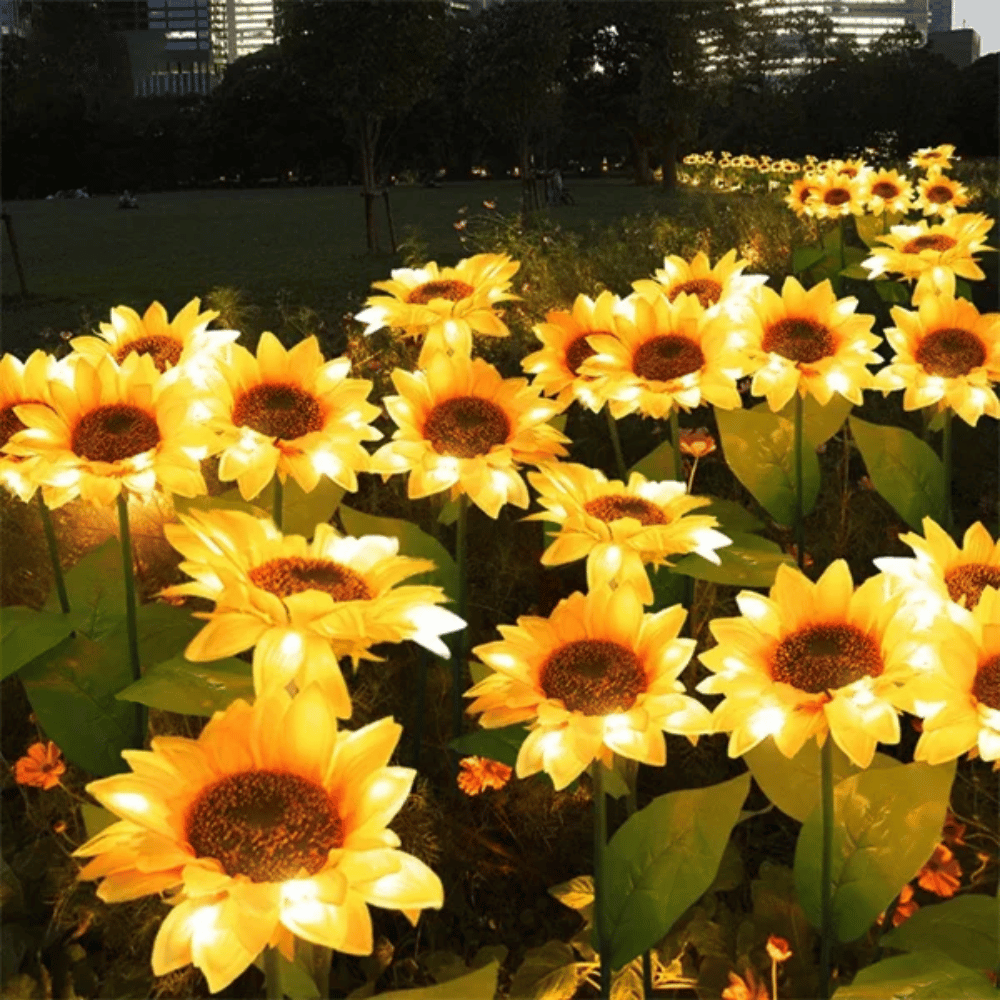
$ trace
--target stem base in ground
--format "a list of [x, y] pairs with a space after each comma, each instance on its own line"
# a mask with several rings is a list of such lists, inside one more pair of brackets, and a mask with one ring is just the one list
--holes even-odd
[[611, 938], [607, 910], [606, 850], [607, 842], [606, 798], [603, 765], [596, 759], [591, 766], [593, 792], [594, 884], [594, 917], [598, 932], [600, 960], [600, 997], [604, 1000], [610, 998], [612, 974], [610, 956]]

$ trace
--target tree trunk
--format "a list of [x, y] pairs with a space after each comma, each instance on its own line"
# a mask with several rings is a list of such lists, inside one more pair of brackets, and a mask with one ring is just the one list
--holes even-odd
[[636, 185], [641, 186], [652, 183], [652, 173], [649, 163], [649, 146], [635, 133], [630, 131], [628, 134], [633, 153], [633, 161], [634, 181]]

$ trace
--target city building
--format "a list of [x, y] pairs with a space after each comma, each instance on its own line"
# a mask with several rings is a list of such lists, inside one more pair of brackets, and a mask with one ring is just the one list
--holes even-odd
[[207, 93], [211, 90], [213, 65], [210, 14], [210, 0], [106, 0], [106, 12], [113, 30], [123, 36], [127, 45], [135, 96], [151, 96], [167, 94]]
[[24, 5], [17, 0], [0, 0], [0, 37], [11, 35], [25, 37], [30, 30], [30, 16]]
[[274, 0], [211, 0], [211, 33], [213, 45], [215, 73], [220, 76], [224, 72], [225, 66], [239, 58], [259, 50], [275, 42], [274, 25], [275, 19]]
[[929, 0], [930, 21], [928, 29], [929, 33], [946, 32], [952, 30], [953, 10], [952, 0]]
[[928, 38], [929, 51], [942, 55], [961, 68], [968, 66], [980, 58], [981, 40], [977, 32], [970, 28], [963, 28], [949, 31], [931, 32]]

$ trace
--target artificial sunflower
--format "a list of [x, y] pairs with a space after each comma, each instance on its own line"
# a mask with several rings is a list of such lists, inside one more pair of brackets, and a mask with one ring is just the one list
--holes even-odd
[[528, 488], [516, 468], [521, 463], [536, 464], [567, 453], [563, 445], [569, 439], [547, 422], [563, 408], [558, 402], [540, 399], [539, 391], [522, 378], [503, 379], [498, 370], [482, 359], [436, 353], [425, 368], [412, 374], [396, 368], [391, 377], [400, 395], [387, 397], [382, 401], [398, 427], [391, 440], [372, 456], [371, 471], [388, 475], [409, 471], [408, 494], [412, 500], [450, 489], [454, 498], [464, 494], [491, 517], [497, 517], [502, 506], [509, 502], [525, 509], [529, 502]]
[[914, 410], [937, 403], [941, 409], [950, 408], [973, 427], [984, 413], [992, 417], [1000, 417], [1000, 403], [990, 382], [1000, 380], [1000, 313], [980, 314], [973, 304], [964, 299], [941, 294], [921, 294], [916, 311], [894, 306], [890, 312], [895, 326], [885, 329], [885, 336], [896, 352], [890, 363], [876, 374], [873, 385], [885, 393], [904, 388], [903, 409]]
[[16, 407], [29, 404], [51, 406], [50, 384], [55, 378], [66, 378], [64, 367], [54, 358], [43, 351], [35, 350], [25, 362], [7, 353], [0, 360], [0, 482], [24, 503], [32, 499], [40, 482], [31, 472], [41, 461], [40, 455], [30, 458], [4, 452], [4, 447], [14, 435], [27, 428], [15, 411]]
[[186, 558], [179, 567], [194, 579], [162, 591], [164, 597], [198, 596], [216, 602], [214, 611], [195, 614], [209, 621], [184, 652], [191, 661], [212, 661], [253, 647], [254, 689], [260, 694], [293, 681], [301, 688], [317, 682], [330, 699], [339, 718], [351, 717], [351, 703], [337, 657], [348, 656], [356, 663], [361, 659], [378, 659], [369, 649], [380, 643], [412, 640], [446, 659], [450, 654], [439, 635], [464, 628], [464, 621], [439, 605], [447, 599], [440, 587], [428, 585], [396, 586], [405, 578], [435, 569], [433, 561], [400, 556], [398, 539], [379, 536], [343, 537], [328, 524], [318, 524], [311, 542], [299, 535], [283, 535], [271, 521], [238, 511], [215, 510], [180, 516], [181, 523], [163, 526], [168, 541]]
[[31, 402], [14, 406], [14, 414], [26, 427], [11, 436], [5, 450], [12, 455], [42, 459], [26, 473], [44, 486], [47, 506], [58, 507], [78, 496], [102, 506], [113, 503], [122, 491], [146, 497], [161, 489], [189, 497], [207, 492], [199, 461], [216, 448], [212, 431], [194, 417], [204, 402], [192, 385], [166, 384], [148, 356], [130, 355], [120, 367], [109, 355], [95, 363], [82, 357], [49, 382], [50, 402]]
[[778, 411], [798, 392], [803, 398], [810, 392], [821, 405], [827, 405], [835, 391], [859, 406], [862, 402], [862, 390], [871, 386], [871, 374], [866, 366], [882, 360], [874, 350], [881, 338], [871, 332], [874, 316], [854, 313], [858, 301], [853, 296], [837, 300], [830, 281], [826, 280], [807, 290], [792, 276], [785, 279], [781, 294], [767, 287], [760, 289], [754, 301], [754, 309], [745, 314], [741, 329], [731, 334], [743, 338], [753, 374], [751, 390], [754, 395], [765, 396], [772, 411]]
[[864, 204], [862, 199], [863, 181], [831, 169], [817, 175], [815, 179], [816, 188], [809, 206], [812, 210], [812, 214], [819, 218], [841, 218], [852, 214], [861, 216], [864, 212]]
[[861, 196], [867, 210], [877, 216], [884, 213], [901, 214], [908, 212], [912, 203], [912, 183], [895, 170], [880, 169], [876, 172], [869, 173], [865, 178]]
[[940, 167], [931, 167], [925, 177], [917, 181], [918, 195], [913, 208], [922, 210], [924, 216], [938, 215], [945, 219], [955, 215], [958, 209], [968, 204], [969, 200], [968, 191], [966, 187], [943, 173]]
[[316, 336], [307, 337], [287, 351], [271, 332], [262, 333], [255, 356], [241, 345], [233, 345], [217, 369], [214, 425], [220, 435], [219, 480], [236, 480], [244, 500], [252, 499], [277, 475], [283, 483], [289, 475], [307, 492], [314, 490], [323, 475], [349, 491], [357, 490], [357, 471], [367, 471], [369, 455], [360, 442], [379, 440], [383, 435], [369, 424], [380, 412], [366, 399], [372, 387], [371, 381], [349, 378], [350, 362], [347, 356], [324, 362]]
[[545, 770], [558, 790], [564, 788], [598, 758], [610, 765], [614, 753], [658, 767], [666, 763], [665, 731], [695, 738], [711, 729], [708, 709], [686, 694], [678, 677], [692, 656], [694, 640], [676, 638], [687, 614], [680, 604], [653, 614], [644, 614], [639, 593], [627, 583], [615, 589], [601, 588], [586, 595], [578, 592], [561, 601], [548, 618], [521, 616], [516, 626], [499, 626], [503, 640], [478, 646], [472, 652], [495, 672], [465, 692], [474, 700], [467, 711], [483, 713], [479, 723], [488, 729], [532, 720], [531, 731], [519, 750], [515, 770], [520, 778]]
[[418, 366], [425, 367], [434, 352], [471, 354], [473, 333], [496, 337], [509, 337], [509, 330], [495, 310], [498, 303], [519, 298], [509, 291], [510, 281], [521, 265], [504, 254], [479, 254], [462, 260], [454, 267], [440, 267], [433, 261], [420, 268], [406, 268], [393, 270], [389, 281], [374, 282], [373, 287], [389, 294], [370, 296], [366, 301], [367, 308], [356, 315], [356, 319], [367, 324], [364, 334], [368, 335], [388, 326], [400, 329], [405, 337], [424, 338]]
[[240, 699], [214, 716], [197, 739], [155, 736], [150, 751], [123, 751], [132, 771], [89, 783], [86, 790], [120, 819], [74, 852], [91, 859], [78, 874], [80, 879], [103, 879], [96, 892], [104, 902], [120, 902], [167, 891], [172, 906], [157, 934], [152, 953], [152, 970], [158, 977], [192, 963], [204, 973], [212, 993], [227, 987], [270, 944], [292, 961], [296, 938], [353, 955], [370, 955], [374, 940], [368, 905], [400, 910], [415, 924], [421, 909], [442, 907], [444, 893], [439, 878], [418, 859], [398, 849], [401, 841], [387, 825], [406, 802], [416, 771], [388, 765], [402, 728], [387, 717], [354, 732], [340, 732], [328, 701], [317, 686], [309, 686], [294, 698], [279, 690], [258, 699], [252, 707]]
[[871, 257], [861, 263], [873, 280], [886, 273], [898, 274], [905, 280], [919, 279], [925, 272], [938, 268], [947, 268], [956, 275], [971, 280], [982, 280], [985, 276], [972, 255], [991, 248], [986, 245], [985, 236], [995, 222], [982, 214], [960, 213], [938, 224], [931, 225], [923, 219], [912, 225], [893, 226], [888, 234], [876, 238], [887, 246], [873, 249]]
[[209, 324], [220, 315], [216, 310], [200, 311], [200, 299], [196, 297], [184, 306], [173, 319], [169, 320], [167, 311], [158, 301], [151, 304], [142, 316], [126, 305], [111, 309], [111, 323], [100, 323], [100, 336], [81, 336], [70, 341], [75, 352], [95, 363], [108, 354], [120, 365], [130, 353], [149, 355], [159, 372], [177, 371], [198, 359], [210, 363], [226, 344], [233, 342], [240, 335], [236, 330], [209, 329]]
[[581, 364], [596, 353], [587, 338], [601, 333], [616, 338], [619, 319], [625, 308], [619, 298], [609, 291], [603, 291], [593, 300], [584, 294], [577, 295], [571, 311], [553, 310], [546, 313], [546, 322], [534, 327], [534, 333], [544, 347], [522, 359], [522, 369], [534, 376], [533, 385], [546, 395], [555, 396], [558, 403], [566, 407], [575, 399], [592, 410], [600, 410], [604, 400], [594, 391], [595, 378], [579, 373]]
[[627, 485], [618, 480], [609, 481], [601, 471], [573, 463], [547, 463], [536, 473], [528, 473], [529, 482], [538, 492], [543, 511], [526, 520], [548, 520], [561, 526], [556, 538], [540, 558], [543, 565], [560, 565], [586, 557], [588, 589], [593, 590], [606, 585], [632, 584], [645, 605], [653, 602], [654, 596], [644, 564], [669, 565], [669, 557], [695, 552], [717, 565], [720, 560], [715, 550], [731, 543], [731, 539], [716, 530], [719, 521], [711, 515], [688, 515], [711, 502], [706, 498], [690, 496], [683, 482], [651, 482], [638, 472], [632, 472]]
[[730, 249], [713, 267], [707, 254], [699, 251], [690, 262], [679, 256], [665, 256], [662, 269], [655, 271], [655, 279], [641, 279], [632, 283], [635, 293], [652, 300], [664, 294], [672, 303], [681, 295], [694, 295], [704, 309], [713, 311], [713, 315], [721, 310], [725, 303], [745, 298], [768, 279], [765, 275], [742, 275], [742, 271], [750, 265], [750, 261], [738, 257], [736, 249]]
[[746, 372], [747, 358], [731, 345], [729, 317], [704, 310], [696, 295], [682, 295], [672, 304], [664, 294], [652, 300], [636, 294], [625, 300], [631, 304], [631, 316], [622, 318], [617, 337], [598, 334], [587, 339], [597, 353], [583, 362], [580, 369], [583, 374], [604, 377], [595, 389], [607, 402], [615, 420], [637, 411], [648, 417], [663, 418], [675, 407], [689, 410], [708, 402], [729, 410], [741, 406], [736, 379]]
[[950, 144], [943, 144], [936, 147], [926, 147], [919, 149], [911, 155], [908, 166], [921, 168], [926, 170], [935, 167], [942, 169], [949, 169], [952, 165], [952, 161], [955, 151], [955, 146]]
[[835, 159], [830, 162], [830, 169], [837, 173], [845, 176], [853, 180], [860, 179], [865, 179], [868, 174], [872, 173], [873, 169], [861, 157], [850, 159]]
[[859, 768], [870, 765], [877, 743], [897, 743], [901, 735], [893, 697], [898, 683], [909, 676], [912, 662], [932, 660], [939, 654], [927, 632], [918, 631], [899, 597], [891, 597], [885, 579], [874, 576], [855, 589], [845, 560], [833, 561], [816, 583], [788, 565], [780, 565], [769, 597], [744, 589], [736, 598], [742, 617], [716, 619], [709, 624], [717, 645], [699, 656], [714, 675], [698, 684], [697, 691], [726, 696], [712, 714], [716, 730], [730, 732], [729, 756], [738, 757], [770, 735], [783, 755], [791, 758], [814, 735], [822, 745], [828, 734]]
[[816, 195], [819, 189], [817, 178], [813, 173], [797, 179], [790, 185], [788, 194], [783, 201], [800, 217], [812, 217], [815, 213], [814, 208]]

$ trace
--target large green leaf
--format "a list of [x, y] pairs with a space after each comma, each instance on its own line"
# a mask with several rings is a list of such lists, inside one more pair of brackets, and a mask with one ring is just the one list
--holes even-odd
[[823, 248], [812, 246], [794, 247], [792, 259], [792, 269], [795, 275], [800, 275], [805, 271], [814, 266], [824, 259], [827, 255]]
[[928, 444], [903, 428], [872, 424], [851, 416], [850, 421], [851, 431], [860, 450], [873, 485], [912, 529], [921, 530], [923, 517], [929, 516], [939, 523], [944, 522], [946, 495], [943, 466], [941, 461]]
[[[803, 431], [805, 439], [816, 449], [841, 429], [854, 404], [847, 398], [835, 393], [828, 404], [822, 406], [811, 393], [803, 401]], [[796, 403], [793, 397], [777, 414], [790, 421], [794, 421]], [[770, 412], [766, 400], [752, 407], [753, 412]]]
[[972, 970], [955, 962], [939, 951], [928, 950], [920, 953], [898, 956], [880, 961], [861, 970], [850, 985], [838, 988], [834, 994], [834, 1000], [996, 1000], [997, 990], [983, 972]]
[[678, 560], [673, 567], [673, 572], [716, 583], [749, 587], [770, 587], [773, 583], [778, 567], [782, 564], [794, 565], [794, 560], [783, 552], [777, 544], [758, 535], [734, 533], [731, 537], [733, 544], [716, 550], [721, 564], [715, 564], [695, 553], [690, 554]]
[[687, 596], [688, 581], [685, 576], [674, 573], [672, 569], [665, 567], [646, 567], [649, 577], [654, 597], [651, 610], [658, 611], [675, 605], [688, 603]]
[[888, 218], [883, 214], [878, 215], [866, 214], [862, 216], [856, 216], [854, 220], [858, 235], [863, 242], [870, 248], [885, 248], [885, 244], [880, 243], [878, 238], [887, 233], [892, 226], [899, 224], [904, 217], [903, 213], [887, 213]]
[[[290, 962], [279, 954], [277, 958], [278, 986], [279, 995], [294, 1000], [319, 1000], [321, 994], [312, 977], [306, 967], [303, 958], [300, 954], [296, 954], [295, 961]], [[262, 954], [253, 962], [259, 970], [264, 971], [264, 961]]]
[[23, 668], [20, 675], [32, 706], [44, 731], [58, 745], [69, 760], [95, 775], [101, 776], [125, 770], [120, 751], [137, 744], [136, 713], [132, 706], [115, 699], [115, 694], [130, 682], [131, 676], [124, 635], [116, 635], [99, 642], [78, 635], [67, 639]]
[[152, 708], [190, 715], [207, 716], [224, 709], [238, 697], [252, 702], [254, 695], [251, 665], [237, 658], [230, 658], [204, 663], [191, 662], [179, 654], [146, 670], [142, 678], [120, 691], [116, 696], [120, 700], [140, 703]]
[[880, 278], [873, 281], [872, 285], [881, 299], [890, 306], [896, 305], [907, 306], [910, 302], [910, 289], [901, 282]]
[[[831, 877], [833, 926], [837, 939], [845, 943], [859, 938], [933, 853], [937, 845], [947, 809], [955, 767], [953, 763], [935, 766], [919, 763], [865, 771], [838, 783], [834, 791], [835, 805]], [[822, 809], [817, 806], [805, 821], [796, 847], [795, 874], [800, 901], [814, 926], [821, 926], [821, 900]]]
[[48, 611], [38, 611], [27, 607], [15, 606], [0, 608], [0, 679], [4, 679], [18, 671], [25, 665], [63, 640], [86, 620], [86, 615], [76, 612], [64, 613]]
[[[126, 611], [122, 556], [119, 541], [112, 537], [84, 557], [64, 577], [72, 614], [79, 616], [79, 629], [87, 638], [98, 640], [123, 627]], [[55, 612], [59, 610], [58, 596], [53, 592], [45, 604], [46, 609]]]
[[[795, 496], [794, 423], [776, 414], [751, 410], [726, 411], [717, 407], [715, 411], [726, 461], [738, 479], [779, 524], [793, 525], [795, 514]], [[803, 471], [802, 511], [805, 515], [813, 509], [819, 492], [820, 476], [818, 460], [812, 447], [803, 439], [802, 459]]]
[[[779, 810], [803, 823], [820, 802], [821, 751], [815, 740], [808, 741], [793, 758], [787, 758], [778, 748], [770, 736], [742, 755], [758, 785]], [[834, 784], [860, 772], [836, 745], [832, 747]], [[899, 766], [899, 761], [877, 752], [870, 767], [879, 768]]]
[[188, 609], [159, 602], [152, 602], [138, 607], [137, 612], [137, 621], [140, 662], [144, 670], [148, 670], [151, 666], [180, 654], [205, 624], [201, 619], [194, 618]]
[[735, 779], [705, 788], [673, 792], [659, 797], [628, 819], [609, 841], [606, 860], [608, 921], [611, 932], [610, 950], [612, 968], [621, 968], [665, 936], [680, 916], [708, 890], [714, 879], [724, 851], [750, 786], [749, 775], [744, 774]]
[[937, 949], [958, 963], [972, 969], [992, 968], [996, 965], [1000, 943], [998, 939], [998, 900], [994, 895], [966, 894], [932, 905], [922, 906], [901, 925], [885, 934], [879, 941], [880, 946], [915, 952]]
[[344, 527], [352, 536], [380, 535], [398, 538], [400, 555], [432, 560], [437, 565], [437, 570], [409, 578], [407, 582], [440, 585], [452, 600], [457, 600], [458, 580], [457, 568], [451, 555], [440, 542], [413, 523], [402, 519], [377, 517], [341, 505], [339, 512]]
[[700, 515], [710, 515], [715, 517], [719, 523], [719, 530], [723, 533], [729, 535], [736, 533], [754, 533], [764, 529], [764, 524], [743, 506], [737, 502], [714, 497], [708, 497], [712, 502], [708, 505], [697, 509], [693, 513]]
[[465, 975], [434, 985], [379, 994], [380, 1000], [492, 1000], [496, 992], [500, 966], [496, 960]]
[[479, 756], [498, 761], [512, 767], [514, 766], [521, 746], [528, 734], [528, 730], [521, 723], [494, 729], [480, 729], [461, 735], [450, 741], [449, 748], [467, 756]]
[[669, 439], [660, 444], [631, 467], [628, 472], [638, 472], [651, 481], [675, 480], [673, 442]]

